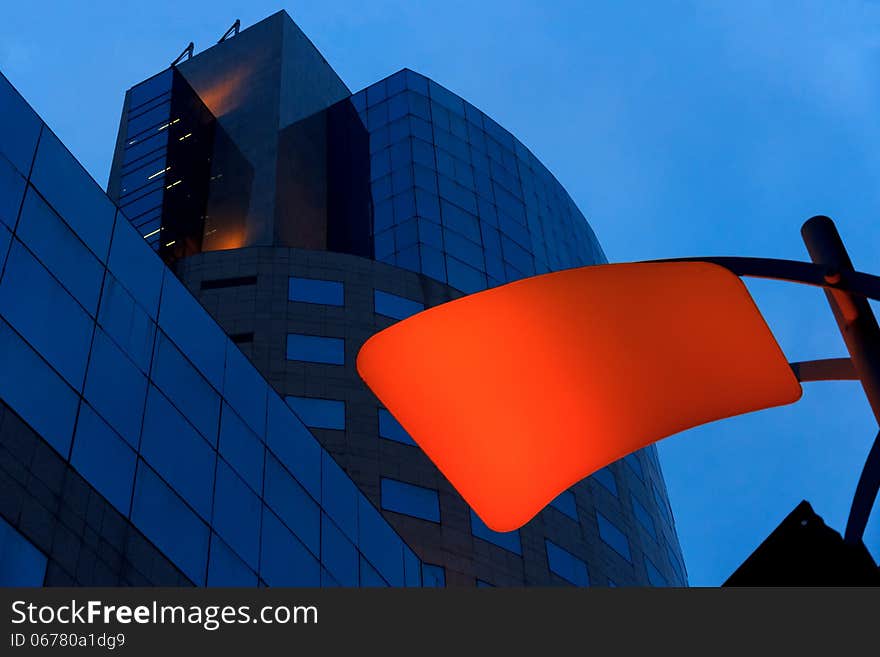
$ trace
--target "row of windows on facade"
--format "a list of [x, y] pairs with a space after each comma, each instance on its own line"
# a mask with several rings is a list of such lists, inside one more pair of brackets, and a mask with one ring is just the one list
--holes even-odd
[[[162, 263], [78, 163], [1, 77], [0, 108], [12, 121], [0, 127], [0, 350], [4, 355], [0, 376], [0, 397], [177, 564], [194, 582], [205, 583], [209, 548], [222, 535], [241, 570], [270, 584], [318, 583], [322, 561], [330, 565], [335, 551], [357, 556], [361, 579], [368, 565], [390, 584], [418, 583], [419, 560], [308, 431], [198, 303]], [[343, 565], [329, 575], [342, 582]], [[346, 541], [333, 544], [333, 527]], [[51, 399], [53, 413], [45, 413], [46, 399]]]

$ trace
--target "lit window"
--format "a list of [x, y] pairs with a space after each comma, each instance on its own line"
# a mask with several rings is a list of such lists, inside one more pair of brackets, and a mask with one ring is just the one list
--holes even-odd
[[471, 530], [473, 535], [478, 538], [485, 540], [521, 556], [522, 551], [519, 531], [507, 532], [496, 532], [488, 528], [482, 520], [471, 509]]
[[586, 563], [569, 552], [550, 541], [545, 539], [545, 543], [547, 554], [549, 570], [577, 586], [590, 586]]
[[344, 306], [344, 288], [341, 282], [305, 278], [289, 277], [288, 299], [292, 301], [339, 306]]
[[389, 293], [378, 290], [374, 290], [374, 295], [375, 313], [396, 319], [401, 320], [424, 310], [424, 304]]
[[380, 437], [409, 445], [417, 445], [414, 441], [397, 421], [386, 409], [378, 408], [379, 432]]
[[284, 399], [306, 426], [313, 428], [334, 429], [345, 430], [345, 405], [344, 401], [292, 396], [288, 396]]
[[287, 334], [286, 356], [288, 360], [293, 360], [319, 363], [336, 364], [340, 365], [344, 364], [344, 340], [339, 338], [332, 338], [320, 336], [297, 334]]
[[628, 539], [613, 523], [600, 513], [597, 512], [597, 517], [599, 533], [601, 539], [619, 554], [627, 560], [631, 562], [631, 557]]
[[381, 500], [383, 509], [435, 522], [440, 522], [439, 498], [436, 491], [426, 488], [387, 478], [381, 478]]

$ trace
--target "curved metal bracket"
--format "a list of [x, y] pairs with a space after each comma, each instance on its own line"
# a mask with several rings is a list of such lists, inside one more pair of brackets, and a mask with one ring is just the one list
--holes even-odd
[[858, 380], [858, 376], [850, 358], [831, 358], [789, 363], [796, 377], [799, 382], [806, 382], [840, 380]]

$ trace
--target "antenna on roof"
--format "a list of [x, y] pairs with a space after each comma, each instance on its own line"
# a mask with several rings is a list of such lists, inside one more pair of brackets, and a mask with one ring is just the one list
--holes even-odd
[[239, 34], [240, 26], [240, 19], [236, 19], [232, 26], [225, 32], [218, 42], [221, 43], [228, 38]]
[[183, 60], [185, 54], [187, 59], [191, 59], [193, 56], [194, 47], [194, 43], [190, 42], [180, 55], [172, 62], [170, 66], [173, 67]]

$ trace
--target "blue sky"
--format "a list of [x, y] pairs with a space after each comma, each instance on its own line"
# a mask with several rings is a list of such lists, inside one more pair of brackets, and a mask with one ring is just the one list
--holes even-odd
[[[0, 24], [0, 67], [98, 181], [106, 183], [125, 88], [165, 67], [192, 39], [198, 51], [214, 43], [237, 17], [245, 27], [284, 7], [354, 91], [405, 66], [426, 74], [474, 103], [519, 137], [552, 170], [586, 214], [612, 262], [708, 254], [807, 258], [798, 231], [803, 220], [820, 213], [834, 217], [859, 270], [879, 272], [880, 221], [880, 5], [866, 2], [644, 2], [392, 1], [277, 4], [256, 0], [134, 3], [60, 0], [48, 3], [9, 3]], [[801, 499], [807, 499], [834, 529], [843, 530], [852, 494], [877, 426], [857, 383], [808, 384], [800, 403], [696, 428], [660, 443], [661, 456], [692, 585], [720, 584]], [[748, 285], [790, 361], [844, 355], [845, 350], [823, 296], [818, 290], [765, 281]], [[880, 512], [875, 511], [865, 540], [877, 558], [880, 554]]]

